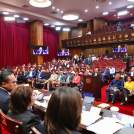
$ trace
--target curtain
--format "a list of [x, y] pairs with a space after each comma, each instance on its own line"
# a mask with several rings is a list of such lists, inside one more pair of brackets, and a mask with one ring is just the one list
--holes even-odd
[[43, 45], [45, 45], [49, 46], [49, 54], [45, 55], [44, 56], [44, 62], [47, 61], [54, 59], [53, 58], [57, 59], [57, 51], [59, 42], [59, 38], [58, 33], [57, 34], [54, 30], [47, 28], [44, 27], [43, 30]]
[[12, 66], [20, 65], [24, 64], [28, 64], [30, 61], [29, 43], [30, 37], [30, 28], [29, 24], [18, 24], [14, 22], [6, 22], [4, 21], [2, 16], [0, 16], [0, 68], [6, 67], [7, 65]]

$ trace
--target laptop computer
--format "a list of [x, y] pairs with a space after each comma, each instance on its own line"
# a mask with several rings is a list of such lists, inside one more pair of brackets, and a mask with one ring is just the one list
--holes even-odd
[[83, 104], [88, 104], [93, 105], [94, 103], [95, 97], [85, 96], [84, 99]]

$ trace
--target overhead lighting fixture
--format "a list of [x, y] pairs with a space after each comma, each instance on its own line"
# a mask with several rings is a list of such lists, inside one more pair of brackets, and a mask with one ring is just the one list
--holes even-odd
[[126, 1], [133, 2], [134, 2], [134, 0], [128, 0]]
[[56, 10], [59, 11], [59, 9]]
[[16, 19], [13, 17], [4, 17], [4, 20], [8, 21], [11, 20], [9, 21], [14, 21]]
[[51, 1], [49, 0], [30, 0], [29, 2], [32, 6], [37, 7], [43, 8], [44, 7], [49, 7], [51, 5]]
[[111, 3], [113, 2], [109, 2], [109, 5], [113, 4]]
[[23, 20], [30, 20], [27, 18], [23, 18]]
[[132, 15], [131, 13], [130, 15]]
[[63, 28], [63, 31], [70, 31], [70, 28]]
[[55, 7], [52, 7], [52, 9], [55, 9]]
[[62, 27], [56, 27], [56, 29], [58, 32], [61, 28]]
[[51, 25], [51, 27], [55, 27], [55, 25]]
[[115, 14], [114, 16], [116, 16]]
[[120, 18], [119, 16], [118, 18]]
[[99, 8], [99, 6], [96, 6], [96, 8]]
[[44, 25], [48, 26], [50, 24], [46, 23]]
[[133, 8], [133, 5], [129, 5], [129, 6], [126, 7], [128, 8]]
[[80, 37], [82, 36], [77, 36]]
[[81, 22], [84, 20], [82, 19], [77, 20], [80, 22]]
[[21, 17], [18, 15], [14, 15], [14, 17], [19, 18], [17, 17]]
[[88, 11], [86, 8], [85, 12], [89, 12]]
[[60, 12], [63, 13], [63, 11]]
[[9, 13], [7, 12], [3, 12], [4, 15], [9, 15]]
[[64, 16], [63, 14], [63, 19], [66, 20], [75, 20], [79, 18], [79, 16], [75, 14], [65, 14]]
[[118, 16], [124, 15], [128, 13], [128, 11], [121, 11], [123, 12], [118, 12]]
[[107, 15], [109, 13], [107, 12], [103, 12], [103, 15]]

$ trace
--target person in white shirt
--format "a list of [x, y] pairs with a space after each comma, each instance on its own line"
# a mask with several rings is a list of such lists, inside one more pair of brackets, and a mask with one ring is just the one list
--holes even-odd
[[130, 29], [134, 29], [134, 20], [133, 22], [129, 28], [126, 30]]
[[92, 63], [95, 59], [96, 60], [95, 54], [94, 56], [93, 54], [92, 61]]
[[110, 72], [110, 75], [114, 75], [115, 73], [115, 67], [114, 69], [112, 65], [111, 64], [109, 68]]
[[91, 36], [91, 32], [88, 30], [85, 36]]
[[86, 70], [86, 73], [88, 73], [88, 75], [92, 76], [92, 73], [89, 72], [89, 70]]
[[130, 72], [132, 77], [134, 77], [134, 67], [132, 67]]

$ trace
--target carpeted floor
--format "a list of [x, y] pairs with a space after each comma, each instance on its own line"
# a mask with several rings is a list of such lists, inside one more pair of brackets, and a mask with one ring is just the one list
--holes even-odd
[[[124, 105], [122, 106], [118, 105], [122, 102], [120, 100], [116, 100], [114, 104], [112, 105], [115, 106], [116, 106], [120, 109], [119, 112], [122, 113], [126, 114], [131, 115], [133, 116], [134, 104], [134, 102], [128, 102]], [[107, 85], [103, 85], [101, 92], [101, 100], [100, 101], [104, 103], [106, 100], [106, 88], [109, 86]], [[111, 102], [107, 103], [110, 104], [111, 104]]]

